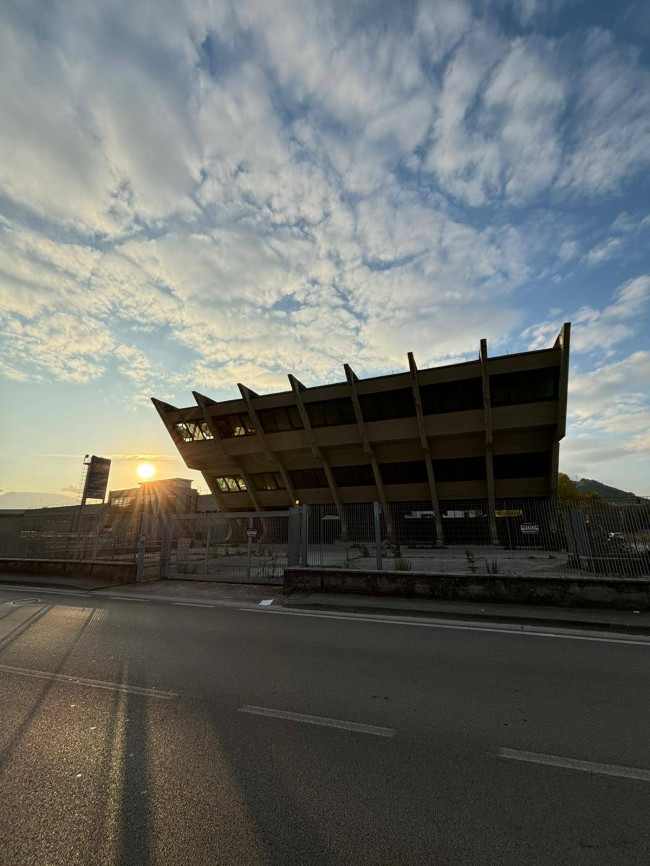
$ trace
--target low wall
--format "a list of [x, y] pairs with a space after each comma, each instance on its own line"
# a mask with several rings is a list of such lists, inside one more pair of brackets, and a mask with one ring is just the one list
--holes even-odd
[[100, 579], [119, 584], [133, 583], [136, 579], [136, 563], [76, 560], [18, 559], [0, 558], [0, 574], [5, 573], [52, 577], [61, 576], [76, 578], [91, 578]]
[[455, 575], [439, 575], [413, 572], [365, 571], [291, 567], [284, 571], [284, 593], [325, 592], [447, 600], [595, 608], [650, 611], [650, 578], [546, 577]]

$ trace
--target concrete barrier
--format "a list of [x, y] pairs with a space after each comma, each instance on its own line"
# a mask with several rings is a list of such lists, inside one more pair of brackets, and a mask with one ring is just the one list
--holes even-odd
[[284, 571], [284, 594], [324, 592], [445, 600], [489, 602], [567, 607], [582, 607], [625, 610], [650, 610], [650, 578], [554, 577], [512, 576], [444, 575], [410, 572], [371, 571], [291, 567]]
[[80, 560], [17, 559], [0, 558], [0, 573], [23, 574], [27, 575], [51, 577], [62, 576], [74, 578], [91, 578], [100, 579], [119, 584], [132, 583], [136, 581], [137, 564], [120, 562]]

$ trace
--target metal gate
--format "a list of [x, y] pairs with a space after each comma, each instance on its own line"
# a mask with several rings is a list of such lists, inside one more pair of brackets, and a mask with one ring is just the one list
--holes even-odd
[[[178, 579], [265, 584], [281, 584], [285, 567], [296, 559], [291, 554], [292, 540], [295, 535], [295, 525], [300, 526], [301, 517], [297, 509], [285, 511], [174, 515], [162, 518], [158, 529], [160, 536], [160, 577]], [[150, 546], [156, 542], [150, 537]]]

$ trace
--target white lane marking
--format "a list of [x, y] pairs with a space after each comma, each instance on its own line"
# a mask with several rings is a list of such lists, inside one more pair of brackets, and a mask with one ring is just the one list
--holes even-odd
[[111, 682], [101, 681], [68, 675], [27, 669], [8, 665], [0, 664], [0, 672], [36, 678], [65, 682], [71, 684], [148, 696], [164, 699], [174, 699], [179, 697], [178, 693], [151, 688], [140, 687]]
[[605, 764], [569, 758], [501, 748], [498, 755], [503, 758], [571, 769], [594, 773], [646, 781], [650, 781], [650, 770], [623, 766]]
[[597, 636], [568, 631], [565, 633], [536, 630], [535, 626], [514, 625], [509, 628], [501, 626], [480, 626], [458, 621], [444, 622], [424, 622], [360, 614], [356, 615], [347, 615], [332, 613], [317, 613], [297, 611], [271, 610], [260, 610], [256, 608], [238, 608], [239, 611], [251, 612], [274, 615], [282, 615], [363, 622], [412, 626], [442, 629], [476, 631], [525, 636], [601, 642], [633, 645], [650, 647], [650, 639], [642, 637], [628, 639], [615, 633], [610, 636]]
[[106, 595], [102, 596], [109, 599], [114, 599], [123, 600], [143, 602], [146, 599], [135, 597], [127, 596]]
[[176, 606], [189, 606], [194, 607], [211, 608], [215, 606], [211, 604], [187, 602], [173, 602], [172, 604]]
[[46, 593], [47, 594], [68, 595], [81, 596], [88, 597], [91, 593], [83, 591], [70, 590], [46, 589], [39, 586], [35, 587], [11, 587], [0, 585], [0, 593], [5, 591], [14, 592], [37, 592], [40, 594]]
[[330, 727], [391, 738], [396, 735], [395, 729], [322, 717], [268, 708], [245, 705], [239, 708], [239, 712], [263, 716], [267, 716], [321, 726]]
[[273, 601], [273, 599], [268, 599], [270, 600], [263, 600], [259, 602], [259, 606], [268, 606], [272, 605]]

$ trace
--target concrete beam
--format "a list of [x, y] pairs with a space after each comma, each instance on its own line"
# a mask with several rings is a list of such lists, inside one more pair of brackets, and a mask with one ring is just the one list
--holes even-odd
[[348, 364], [344, 364], [344, 368], [350, 397], [352, 401], [359, 434], [364, 452], [369, 457], [373, 472], [379, 500], [384, 514], [388, 537], [392, 539], [393, 531], [390, 511], [380, 470], [371, 444], [368, 437], [361, 407], [356, 388], [357, 377]]
[[343, 507], [340, 498], [335, 478], [329, 463], [322, 450], [316, 442], [308, 412], [302, 397], [301, 391], [305, 387], [291, 374], [287, 374], [304, 427], [306, 437], [310, 446], [313, 456], [321, 462], [327, 479], [329, 488], [341, 523], [343, 541], [347, 539], [347, 526]]
[[499, 544], [495, 513], [496, 509], [493, 461], [493, 439], [488, 359], [487, 343], [486, 339], [481, 339], [479, 357], [481, 365], [484, 417], [485, 429], [485, 457], [490, 531], [491, 543], [495, 545]]
[[413, 353], [409, 351], [408, 356], [411, 383], [422, 452], [426, 466], [429, 489], [436, 526], [436, 544], [440, 546], [443, 542], [442, 524], [435, 477], [428, 439], [426, 433], [426, 427], [422, 408], [417, 367]]
[[294, 505], [297, 500], [296, 493], [291, 482], [289, 475], [282, 462], [269, 446], [266, 437], [264, 430], [254, 406], [253, 401], [253, 397], [259, 396], [242, 384], [238, 382], [238, 387], [241, 394], [246, 403], [249, 415], [254, 424], [265, 454], [266, 458], [277, 466], [282, 476], [289, 499], [289, 504]]

